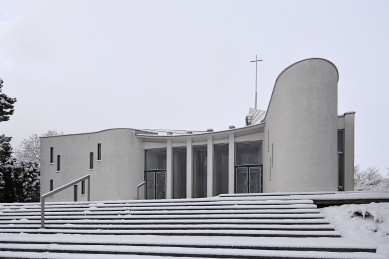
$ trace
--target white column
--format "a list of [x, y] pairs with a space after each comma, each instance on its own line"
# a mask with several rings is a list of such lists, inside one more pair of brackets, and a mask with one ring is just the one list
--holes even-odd
[[355, 131], [354, 133], [355, 123], [355, 112], [349, 112], [344, 114], [345, 118], [344, 137], [344, 191], [354, 191], [354, 137]]
[[233, 193], [235, 192], [235, 142], [234, 133], [230, 133], [229, 136], [229, 157], [228, 176], [228, 193], [232, 194]]
[[212, 197], [213, 195], [213, 153], [213, 145], [212, 136], [209, 136], [207, 139], [207, 197]]
[[187, 169], [186, 167], [187, 172], [186, 187], [187, 185], [186, 191], [187, 189], [187, 198], [192, 198], [192, 173], [193, 169], [192, 162], [192, 140], [191, 138], [187, 138]]
[[169, 139], [167, 141], [167, 152], [166, 171], [166, 198], [168, 199], [172, 199], [173, 197], [173, 158], [172, 141], [173, 140]]

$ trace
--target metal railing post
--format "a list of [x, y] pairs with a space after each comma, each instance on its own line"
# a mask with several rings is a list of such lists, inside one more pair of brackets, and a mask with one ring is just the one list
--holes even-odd
[[44, 224], [45, 210], [45, 198], [52, 196], [52, 195], [70, 187], [75, 185], [80, 182], [85, 180], [86, 178], [88, 181], [88, 201], [90, 201], [90, 175], [87, 175], [80, 178], [62, 186], [45, 194], [44, 193], [41, 197], [41, 228], [44, 228], [45, 222]]
[[90, 175], [88, 178], [88, 201], [90, 201], [90, 185], [91, 187], [90, 179]]
[[42, 197], [41, 200], [41, 228], [44, 228], [44, 224], [45, 208], [45, 198]]
[[141, 182], [141, 183], [137, 185], [137, 200], [139, 200], [139, 188], [145, 184], [147, 182], [145, 181]]

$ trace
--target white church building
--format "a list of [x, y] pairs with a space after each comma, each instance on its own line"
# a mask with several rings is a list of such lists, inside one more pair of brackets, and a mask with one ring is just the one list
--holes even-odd
[[[91, 185], [91, 200], [114, 200], [137, 199], [138, 184], [145, 183], [140, 189], [141, 199], [168, 199], [208, 197], [228, 193], [262, 193], [285, 192], [338, 191], [354, 190], [354, 120], [355, 112], [349, 112], [339, 115], [337, 111], [339, 70], [330, 61], [318, 58], [313, 58], [300, 61], [286, 68], [276, 79], [267, 111], [262, 111], [251, 108], [246, 118], [246, 126], [241, 128], [230, 127], [225, 130], [216, 132], [210, 129], [203, 132], [142, 130], [126, 128], [109, 129], [96, 132], [45, 137], [41, 137], [41, 195], [90, 173]], [[86, 201], [87, 184], [82, 183], [53, 196], [49, 201]]]

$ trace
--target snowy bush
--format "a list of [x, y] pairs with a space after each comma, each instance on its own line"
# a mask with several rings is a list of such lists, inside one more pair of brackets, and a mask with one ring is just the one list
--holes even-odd
[[354, 169], [354, 190], [359, 191], [389, 191], [389, 168], [387, 168], [388, 172], [386, 177], [381, 174], [380, 173], [378, 168], [374, 166], [373, 167], [369, 167], [365, 170], [361, 170], [359, 165], [357, 165]]
[[367, 205], [355, 205], [348, 210], [348, 212], [351, 218], [355, 216], [356, 215], [361, 215], [363, 218], [368, 217], [370, 216], [374, 218], [374, 223], [382, 223], [383, 219], [379, 212], [378, 212], [373, 208]]

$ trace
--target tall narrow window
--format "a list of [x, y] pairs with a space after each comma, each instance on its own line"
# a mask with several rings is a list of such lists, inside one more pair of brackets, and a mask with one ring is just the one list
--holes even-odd
[[90, 169], [93, 169], [93, 152], [90, 152]]
[[271, 180], [271, 172], [272, 174], [271, 170], [272, 172], [271, 167], [272, 163], [272, 159], [270, 156], [269, 160], [270, 158], [269, 169], [269, 173], [270, 171], [269, 177], [270, 175], [269, 180]]
[[60, 155], [57, 155], [57, 172], [60, 172], [60, 162], [61, 158], [60, 160]]
[[173, 148], [173, 198], [186, 198], [186, 186], [187, 178], [186, 180], [187, 162], [187, 151], [186, 147], [177, 147]]
[[228, 145], [222, 144], [218, 144], [220, 145], [214, 145], [214, 179], [213, 183], [214, 189], [214, 191], [213, 195], [216, 196], [220, 194], [223, 194], [228, 193], [228, 173], [229, 153], [229, 149]]
[[53, 180], [50, 180], [50, 191], [54, 190], [53, 189]]
[[193, 182], [193, 198], [198, 198], [207, 197], [207, 146], [196, 146], [194, 147], [193, 148], [193, 174], [192, 178]]
[[85, 181], [84, 179], [81, 183], [81, 194], [84, 195], [85, 193]]
[[101, 159], [101, 143], [98, 143], [97, 148], [97, 160], [100, 161]]
[[54, 162], [54, 148], [52, 147], [50, 147], [50, 164], [53, 164]]
[[338, 130], [338, 184], [338, 190], [340, 191], [344, 191], [344, 130]]

